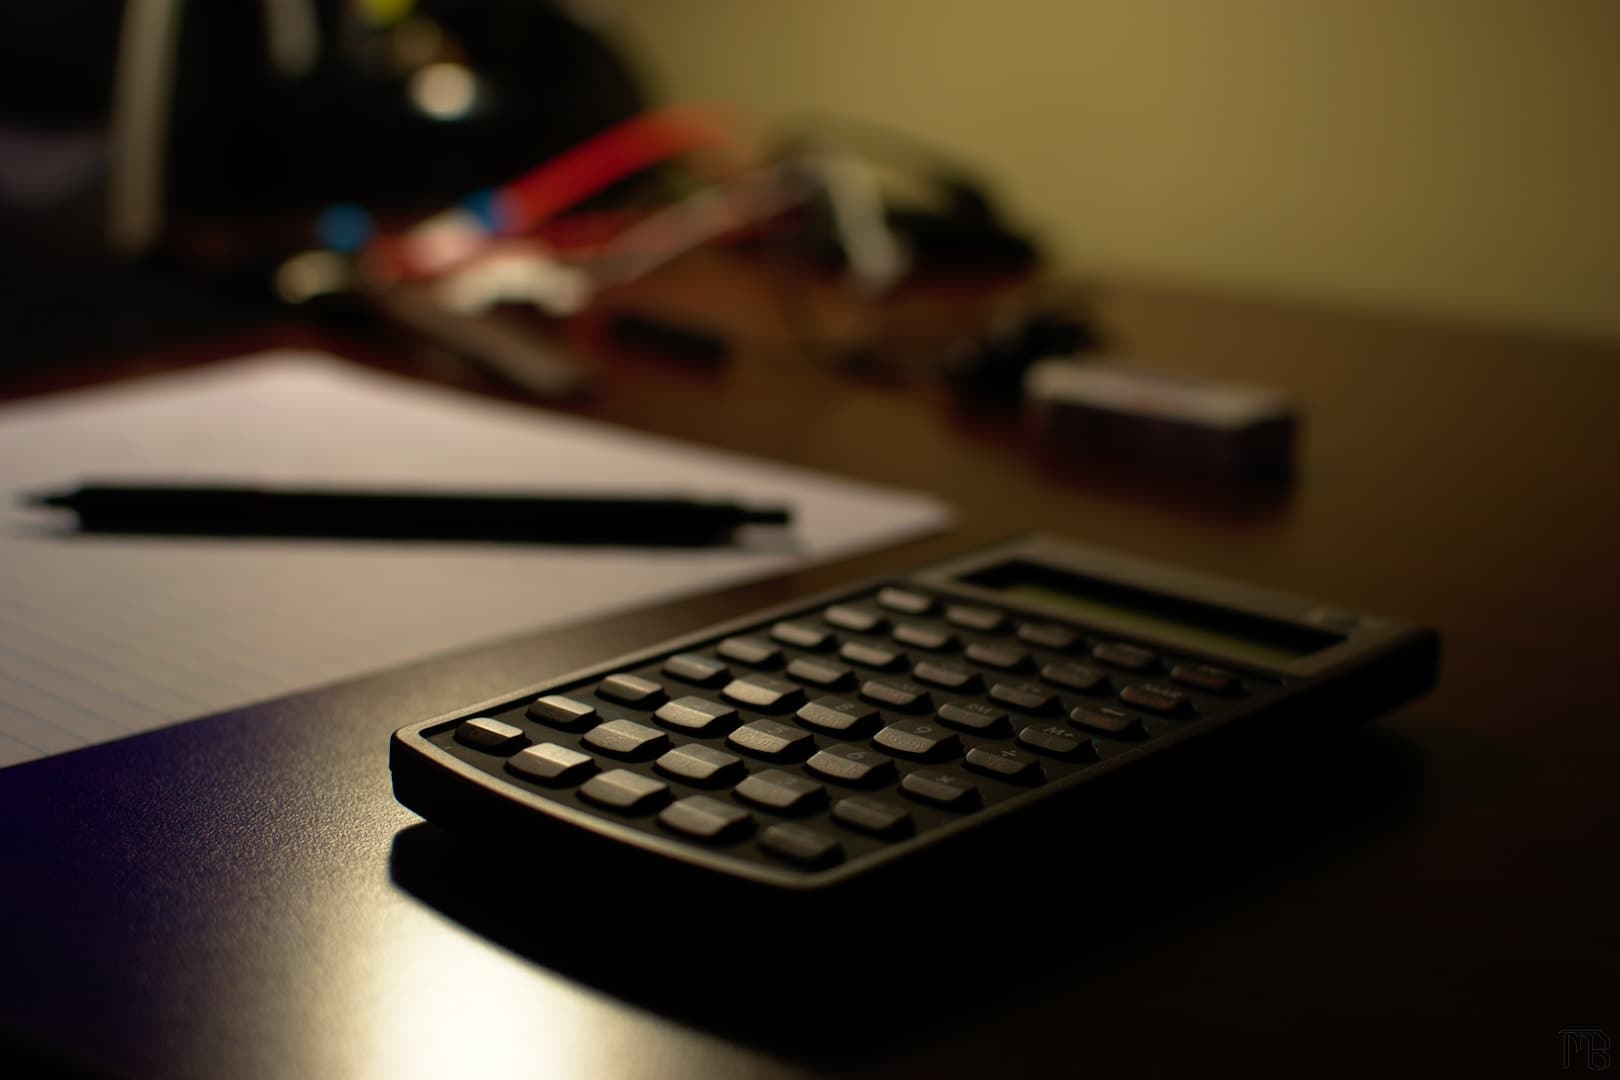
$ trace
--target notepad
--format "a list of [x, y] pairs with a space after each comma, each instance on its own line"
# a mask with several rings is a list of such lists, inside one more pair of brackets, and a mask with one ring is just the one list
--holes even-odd
[[[318, 354], [275, 352], [200, 369], [0, 407], [0, 765], [9, 765], [311, 688], [452, 650], [750, 580], [938, 531], [948, 525], [952, 511], [930, 494], [893, 490], [405, 380]], [[61, 517], [17, 505], [21, 493], [68, 488], [88, 478], [206, 480], [309, 486], [677, 493], [789, 505], [794, 512], [793, 543], [679, 550], [491, 544], [102, 536], [60, 532]]]

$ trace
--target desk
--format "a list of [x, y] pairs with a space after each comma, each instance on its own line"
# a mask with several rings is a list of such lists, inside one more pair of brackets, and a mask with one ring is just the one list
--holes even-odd
[[[1227, 1064], [1294, 1074], [1546, 1075], [1561, 1069], [1561, 1029], [1598, 1028], [1618, 1036], [1620, 708], [1611, 672], [1619, 655], [1620, 351], [1116, 287], [1097, 292], [1097, 310], [1126, 351], [1295, 391], [1307, 415], [1300, 476], [1291, 496], [1213, 499], [1041, 462], [1008, 418], [957, 409], [943, 395], [762, 362], [704, 375], [624, 359], [587, 415], [944, 495], [965, 514], [958, 534], [653, 611], [518, 640], [0, 773], [1, 1031], [30, 1065], [159, 1076], [550, 1075], [663, 1077], [1189, 1075]], [[1007, 880], [996, 902], [954, 913], [949, 898], [897, 898], [892, 908], [780, 923], [766, 910], [669, 919], [651, 896], [622, 921], [594, 920], [589, 883], [563, 874], [533, 893], [393, 803], [386, 766], [386, 736], [397, 725], [748, 609], [1032, 527], [1256, 582], [1412, 617], [1445, 633], [1441, 685], [1419, 704], [1287, 765], [1234, 762], [1141, 820], [1095, 820], [1065, 834], [1074, 882]], [[961, 915], [954, 932], [913, 915]], [[796, 994], [803, 971], [835, 971]], [[514, 910], [519, 925], [480, 914]]]

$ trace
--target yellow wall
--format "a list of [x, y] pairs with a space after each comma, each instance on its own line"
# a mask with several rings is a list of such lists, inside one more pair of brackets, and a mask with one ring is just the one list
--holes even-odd
[[615, 25], [624, 48], [666, 100], [725, 100], [779, 119], [812, 112], [867, 118], [912, 131], [981, 166], [1016, 216], [1038, 228], [1069, 265], [1089, 270], [1620, 340], [1620, 0], [619, 0]]

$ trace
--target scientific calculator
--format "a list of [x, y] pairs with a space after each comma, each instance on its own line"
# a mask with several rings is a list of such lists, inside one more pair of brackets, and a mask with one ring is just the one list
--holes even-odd
[[1035, 535], [735, 620], [395, 732], [389, 753], [395, 796], [406, 806], [456, 832], [528, 850], [636, 852], [683, 867], [775, 889], [815, 891], [903, 867], [912, 857], [1016, 816], [1027, 832], [1070, 812], [1074, 797], [1107, 777], [1116, 783], [1168, 756], [1210, 753], [1236, 731], [1272, 742], [1375, 715], [1423, 693], [1435, 679], [1440, 639], [1433, 630]]

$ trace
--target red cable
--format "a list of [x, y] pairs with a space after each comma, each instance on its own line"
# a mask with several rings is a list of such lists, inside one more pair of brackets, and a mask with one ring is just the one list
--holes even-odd
[[647, 167], [695, 149], [732, 144], [732, 139], [714, 110], [684, 104], [651, 111], [617, 124], [551, 159], [496, 191], [495, 196], [501, 231], [512, 235], [529, 232], [560, 212]]

